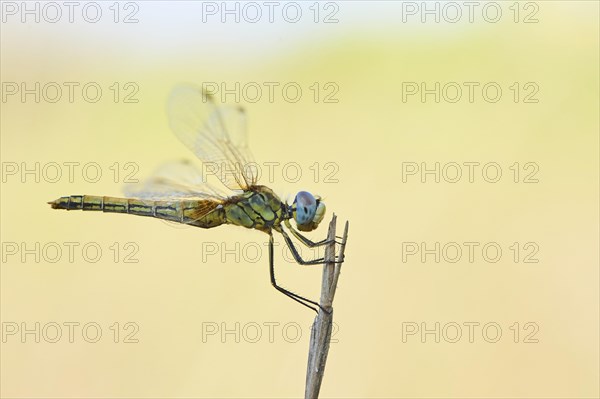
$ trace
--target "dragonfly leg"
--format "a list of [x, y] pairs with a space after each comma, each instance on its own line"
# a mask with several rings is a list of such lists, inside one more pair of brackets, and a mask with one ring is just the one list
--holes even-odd
[[[338, 244], [342, 244], [339, 242], [334, 240], [330, 240], [326, 239], [316, 242], [314, 242], [308, 238], [303, 235], [295, 229], [292, 226], [289, 220], [285, 220], [286, 226], [296, 238], [306, 246], [312, 248], [329, 244], [335, 241]], [[335, 236], [337, 238], [343, 238]]]
[[318, 310], [314, 306], [308, 305], [311, 304], [316, 306], [320, 309], [328, 313], [328, 311], [322, 307], [316, 302], [303, 297], [288, 290], [278, 285], [275, 278], [274, 269], [274, 241], [273, 236], [274, 235], [270, 234], [269, 243], [269, 259], [270, 275], [271, 283], [275, 289], [292, 299], [301, 304], [309, 308], [318, 313]]
[[[296, 262], [302, 265], [310, 265], [323, 264], [328, 263], [323, 257], [312, 260], [306, 261], [301, 257], [298, 251], [288, 234], [282, 229], [278, 230], [283, 236], [286, 243], [290, 249], [294, 258]], [[343, 259], [341, 260], [337, 260], [336, 263], [342, 263]]]

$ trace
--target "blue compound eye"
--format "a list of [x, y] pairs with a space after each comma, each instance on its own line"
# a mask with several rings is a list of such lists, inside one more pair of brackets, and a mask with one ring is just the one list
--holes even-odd
[[303, 191], [299, 191], [294, 201], [295, 207], [295, 219], [297, 224], [302, 225], [312, 222], [316, 212], [317, 208], [317, 202], [314, 196], [310, 193]]

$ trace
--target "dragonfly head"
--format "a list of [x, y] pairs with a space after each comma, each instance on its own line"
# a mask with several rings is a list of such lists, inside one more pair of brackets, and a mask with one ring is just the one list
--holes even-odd
[[311, 193], [304, 191], [300, 191], [296, 196], [291, 208], [293, 216], [299, 230], [302, 231], [311, 231], [316, 229], [323, 218], [325, 214], [326, 208], [325, 204], [319, 196], [314, 197]]

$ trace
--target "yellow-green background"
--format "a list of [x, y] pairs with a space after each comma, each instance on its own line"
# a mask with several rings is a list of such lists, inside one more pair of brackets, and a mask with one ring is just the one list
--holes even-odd
[[[22, 24], [10, 21], [2, 25], [2, 82], [99, 81], [108, 98], [111, 82], [137, 82], [139, 104], [114, 104], [105, 97], [97, 104], [62, 101], [56, 104], [10, 101], [1, 104], [1, 162], [97, 162], [106, 167], [116, 162], [137, 162], [141, 179], [164, 161], [191, 156], [169, 131], [163, 105], [172, 86], [181, 82], [299, 82], [306, 91], [301, 101], [247, 104], [251, 145], [257, 161], [299, 162], [306, 176], [296, 185], [279, 178], [270, 186], [283, 196], [305, 189], [325, 196], [329, 211], [351, 222], [349, 243], [335, 303], [336, 340], [331, 349], [321, 396], [327, 397], [599, 397], [598, 384], [598, 2], [539, 1], [538, 24], [512, 23], [509, 13], [499, 22], [403, 24], [398, 6], [390, 2], [340, 2], [339, 24], [201, 24], [197, 2], [140, 2], [139, 24]], [[268, 281], [266, 250], [258, 263], [223, 261], [215, 256], [202, 263], [202, 242], [264, 243], [266, 235], [232, 227], [207, 230], [176, 228], [152, 219], [50, 210], [45, 202], [67, 194], [120, 195], [122, 186], [106, 178], [93, 185], [77, 177], [74, 183], [21, 182], [13, 176], [1, 188], [2, 242], [98, 242], [106, 252], [99, 263], [73, 262], [23, 262], [12, 256], [1, 268], [1, 322], [98, 322], [105, 335], [98, 344], [88, 344], [77, 334], [75, 343], [22, 342], [10, 336], [1, 351], [1, 395], [8, 397], [302, 397], [312, 313], [275, 292]], [[505, 91], [500, 103], [401, 102], [401, 82], [427, 82], [499, 82]], [[499, 263], [440, 262], [401, 261], [401, 242], [497, 241], [505, 251]], [[475, 183], [420, 183], [416, 177], [402, 184], [401, 162], [469, 162], [499, 162], [505, 175], [499, 184], [485, 183], [478, 173]], [[486, 343], [479, 332], [471, 344], [464, 335], [459, 343], [421, 341], [417, 335], [402, 343], [402, 323], [469, 322], [499, 322], [504, 334], [497, 344]], [[280, 323], [274, 342], [237, 343], [231, 338], [201, 340], [202, 324], [207, 323]], [[319, 294], [320, 267], [299, 267], [278, 258], [280, 283], [315, 298]], [[513, 82], [536, 82], [540, 87], [538, 104], [513, 103], [507, 88]], [[316, 81], [339, 84], [338, 104], [313, 103], [306, 88]], [[535, 161], [540, 167], [538, 184], [511, 183], [509, 165]], [[138, 344], [112, 343], [108, 325], [130, 321], [139, 324]], [[508, 245], [532, 241], [539, 244], [538, 264], [513, 263]], [[139, 245], [138, 264], [114, 263], [107, 246], [133, 241]], [[338, 183], [311, 182], [309, 166], [315, 162], [339, 164]], [[538, 343], [513, 343], [510, 325], [536, 322]], [[281, 326], [292, 321], [304, 327], [299, 343], [282, 340]], [[310, 236], [319, 239], [327, 233], [323, 226]]]

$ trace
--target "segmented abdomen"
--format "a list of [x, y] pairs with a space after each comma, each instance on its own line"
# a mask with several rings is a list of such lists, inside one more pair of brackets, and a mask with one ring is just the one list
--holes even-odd
[[210, 228], [225, 223], [225, 214], [220, 202], [208, 199], [163, 201], [164, 200], [146, 200], [100, 196], [84, 195], [75, 195], [62, 197], [49, 203], [54, 209], [97, 211], [116, 213], [121, 213], [158, 218], [175, 222], [188, 224], [204, 228]]

